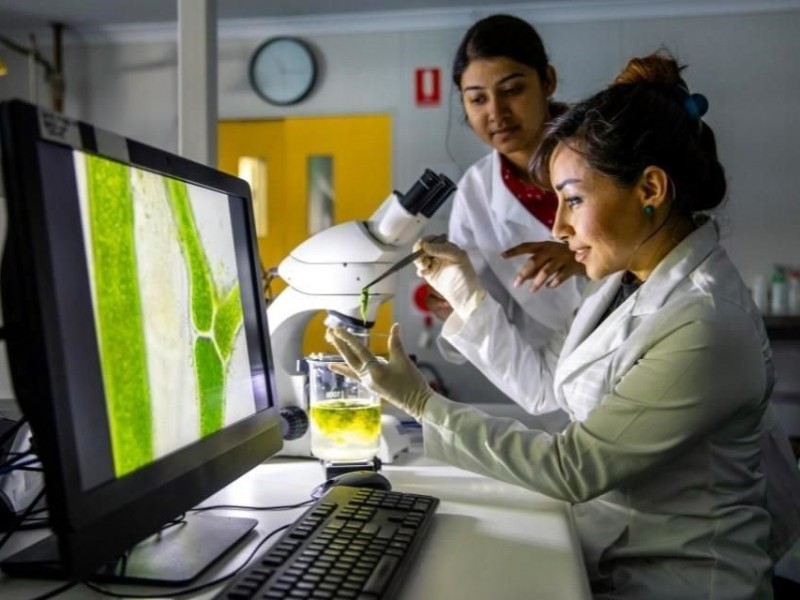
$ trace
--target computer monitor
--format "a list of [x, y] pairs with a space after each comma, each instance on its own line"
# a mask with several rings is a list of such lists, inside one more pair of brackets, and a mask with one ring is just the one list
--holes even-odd
[[[141, 541], [280, 450], [282, 440], [249, 186], [243, 180], [167, 152], [17, 100], [0, 104], [0, 136], [9, 230], [0, 273], [5, 338], [16, 399], [32, 430], [34, 448], [44, 468], [46, 497], [53, 537], [3, 562], [2, 569], [12, 575], [85, 578], [111, 572], [109, 565]], [[128, 575], [140, 581], [185, 583], [256, 525], [253, 519], [195, 516], [185, 526], [169, 528], [171, 556], [150, 561], [170, 565], [191, 554], [201, 562], [167, 574], [151, 574], [144, 558], [142, 573]]]

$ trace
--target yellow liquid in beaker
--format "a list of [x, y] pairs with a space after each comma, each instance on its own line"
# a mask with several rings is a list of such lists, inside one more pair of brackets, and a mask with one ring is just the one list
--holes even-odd
[[352, 461], [369, 460], [378, 454], [381, 429], [381, 403], [371, 399], [343, 398], [320, 401], [312, 404], [310, 409], [311, 423], [311, 451], [318, 458], [331, 461]]

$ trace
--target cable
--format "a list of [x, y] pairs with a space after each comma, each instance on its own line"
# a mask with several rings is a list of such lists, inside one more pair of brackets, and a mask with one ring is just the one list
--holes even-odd
[[[32, 456], [33, 454], [30, 450], [23, 452], [12, 453], [15, 455], [7, 461], [0, 463], [0, 469], [4, 469], [9, 467], [29, 456]], [[20, 464], [17, 466], [21, 466], [21, 462]]]
[[50, 523], [49, 519], [36, 519], [38, 520], [33, 520], [22, 523], [15, 528], [15, 531], [24, 531], [48, 528], [50, 527]]
[[43, 467], [39, 467], [33, 466], [35, 467], [27, 466], [16, 466], [13, 470], [15, 471], [20, 470], [18, 471], [37, 472], [41, 473], [45, 472]]
[[53, 597], [58, 595], [67, 590], [81, 583], [77, 581], [71, 581], [56, 588], [42, 595], [36, 597], [31, 600], [46, 600]]
[[177, 591], [171, 590], [167, 593], [141, 594], [132, 594], [130, 593], [120, 594], [99, 586], [90, 580], [86, 580], [81, 583], [92, 590], [109, 597], [118, 598], [151, 599], [164, 598], [164, 596], [175, 597], [190, 595], [217, 585], [233, 577], [246, 568], [261, 547], [275, 535], [289, 528], [293, 524], [290, 523], [275, 529], [258, 542], [249, 555], [240, 566], [231, 572], [206, 583], [196, 586]]
[[11, 525], [9, 529], [6, 533], [0, 540], [0, 550], [12, 535], [18, 530], [18, 526], [24, 522], [29, 517], [37, 503], [44, 497], [45, 491], [42, 489], [21, 515], [17, 518], [15, 523]]
[[40, 464], [40, 460], [38, 458], [34, 458], [29, 460], [21, 462], [10, 461], [0, 466], [0, 475], [8, 474], [13, 471], [19, 469], [29, 466], [29, 465]]
[[[260, 548], [277, 533], [286, 529], [293, 524], [289, 523], [274, 530], [257, 543], [249, 555], [242, 564], [230, 573], [203, 584], [182, 590], [176, 591], [170, 591], [169, 595], [175, 597], [189, 595], [216, 585], [233, 577], [247, 567]], [[187, 512], [196, 513], [212, 510], [240, 510], [257, 511], [286, 510], [304, 507], [313, 503], [315, 499], [310, 499], [299, 503], [290, 505], [265, 506], [217, 505], [195, 508]], [[164, 594], [133, 595], [128, 593], [120, 594], [101, 587], [89, 580], [80, 582], [93, 590], [104, 595], [117, 598], [140, 598], [144, 599], [155, 598], [162, 598]], [[168, 523], [162, 529], [184, 522], [180, 517]], [[124, 563], [120, 572], [124, 573], [125, 568]], [[126, 560], [125, 555], [119, 560]]]
[[314, 502], [314, 499], [310, 499], [299, 503], [290, 505], [266, 506], [261, 507], [255, 506], [229, 505], [217, 505], [200, 507], [192, 509], [188, 512], [202, 512], [212, 510], [234, 510], [257, 511], [284, 510], [288, 510], [303, 507]]
[[12, 439], [23, 425], [27, 423], [27, 418], [23, 417], [13, 425], [0, 436], [0, 447], [4, 446], [8, 441]]
[[[217, 585], [233, 577], [246, 568], [263, 545], [278, 533], [290, 527], [293, 523], [289, 523], [273, 530], [259, 541], [241, 565], [231, 572], [206, 583], [179, 591], [171, 590], [168, 595], [174, 597], [190, 595]], [[46, 600], [81, 583], [96, 592], [109, 597], [118, 598], [129, 598], [148, 599], [163, 598], [165, 594], [160, 593], [136, 595], [128, 593], [120, 594], [99, 586], [90, 580], [69, 582], [33, 600]], [[314, 498], [295, 504], [287, 505], [265, 506], [216, 505], [192, 509], [188, 512], [196, 513], [219, 509], [256, 511], [287, 510], [301, 508], [314, 503]], [[0, 540], [0, 549], [12, 533], [20, 530], [43, 526], [38, 524], [30, 523], [26, 524], [24, 520], [34, 514], [42, 512], [47, 509], [32, 509], [44, 495], [43, 490], [19, 519], [19, 523]], [[158, 535], [168, 528], [187, 523], [183, 514], [167, 523], [159, 530]], [[119, 573], [123, 575], [126, 569], [127, 553], [118, 559], [122, 563]]]
[[29, 516], [32, 516], [41, 513], [49, 511], [49, 507], [44, 506], [44, 507], [34, 510], [33, 510], [29, 512]]

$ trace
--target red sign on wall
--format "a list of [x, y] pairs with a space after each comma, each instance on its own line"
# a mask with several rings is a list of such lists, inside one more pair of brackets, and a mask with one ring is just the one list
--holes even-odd
[[441, 72], [438, 67], [415, 68], [415, 86], [416, 102], [417, 106], [439, 106], [441, 99], [441, 89], [440, 78]]

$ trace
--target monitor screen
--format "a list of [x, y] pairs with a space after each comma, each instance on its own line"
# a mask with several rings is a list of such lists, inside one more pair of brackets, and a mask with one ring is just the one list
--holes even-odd
[[[0, 134], [9, 231], [0, 276], [5, 335], [14, 390], [23, 415], [28, 419], [45, 474], [45, 487], [54, 538], [35, 551], [5, 561], [2, 569], [12, 574], [52, 574], [89, 577], [165, 524], [278, 451], [282, 444], [249, 188], [244, 181], [174, 155], [18, 101], [0, 104]], [[48, 543], [57, 556], [40, 557]]]

